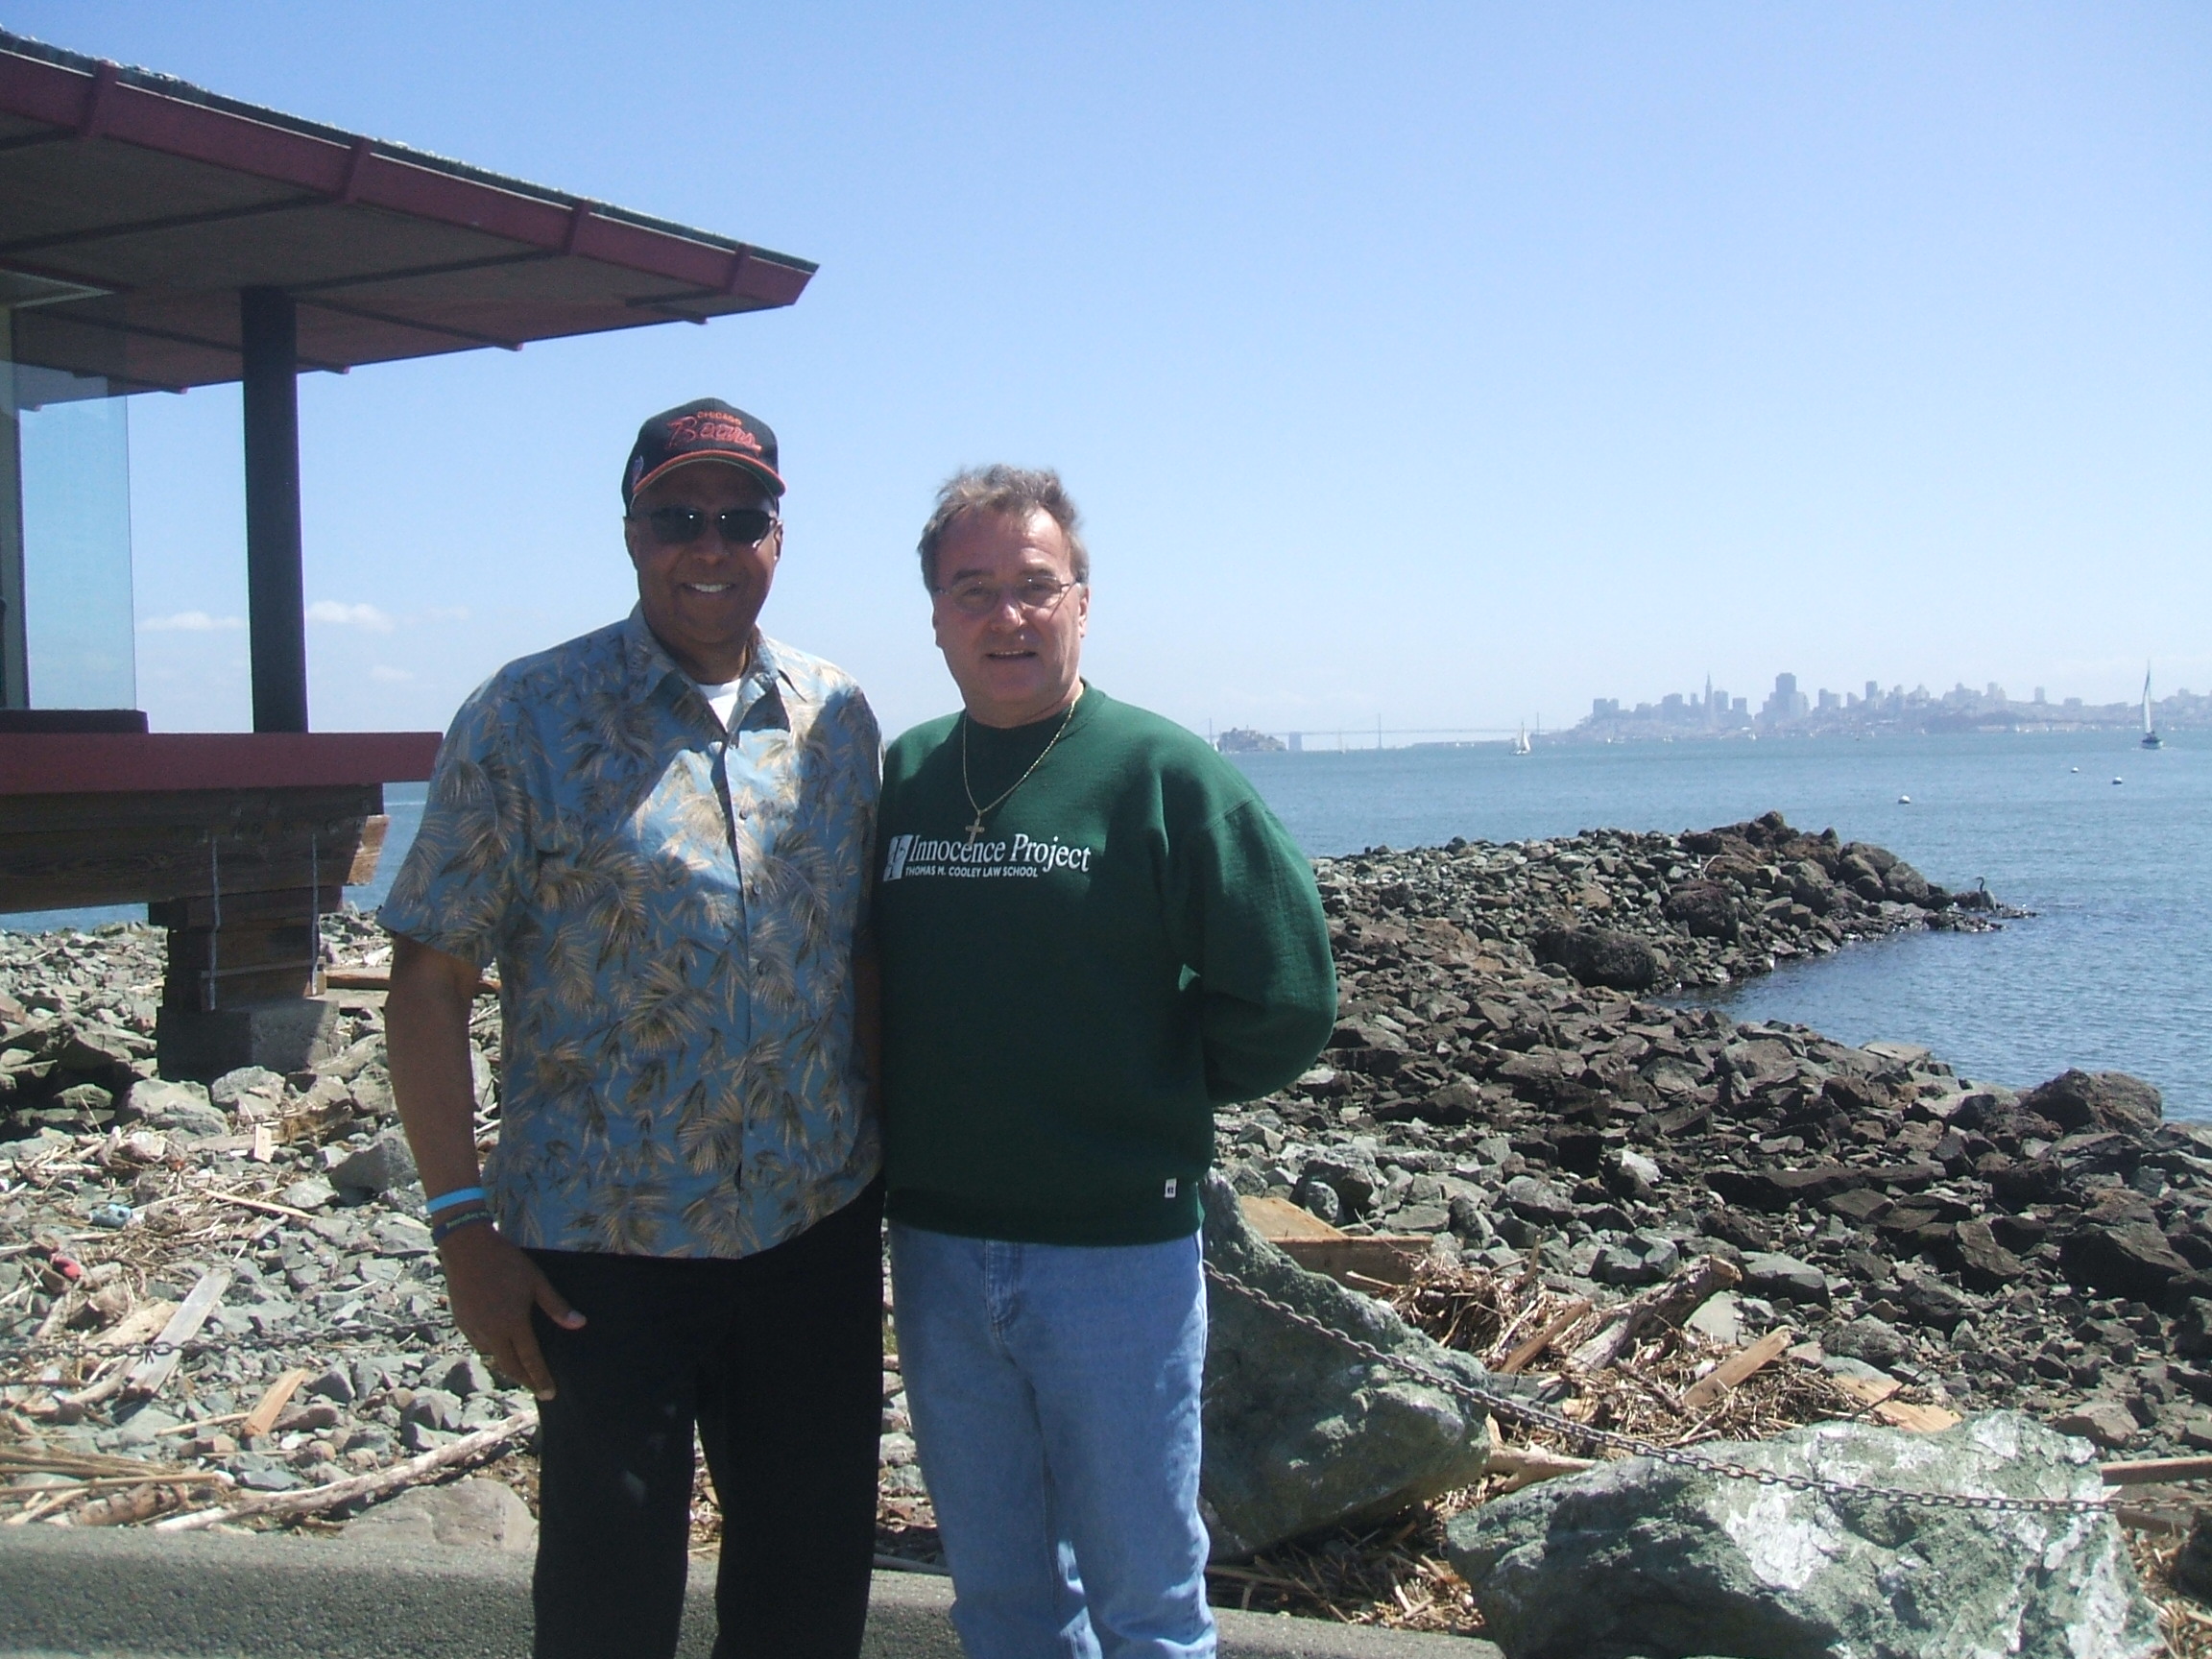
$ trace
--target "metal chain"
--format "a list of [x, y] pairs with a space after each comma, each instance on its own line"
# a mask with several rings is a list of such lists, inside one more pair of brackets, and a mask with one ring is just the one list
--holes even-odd
[[[293, 1341], [244, 1337], [196, 1337], [180, 1342], [150, 1341], [121, 1345], [100, 1355], [103, 1359], [120, 1357], [156, 1358], [173, 1355], [190, 1357], [234, 1349], [275, 1350], [290, 1347], [349, 1346], [378, 1338], [436, 1339], [444, 1324], [424, 1315], [334, 1328], [319, 1340], [308, 1338]], [[86, 1357], [83, 1351], [64, 1341], [51, 1337], [6, 1350], [6, 1357], [15, 1364], [36, 1363], [42, 1358]], [[53, 1386], [52, 1382], [34, 1378], [0, 1378], [0, 1386]]]
[[2108, 1499], [2024, 1498], [1939, 1493], [1853, 1484], [1825, 1478], [1763, 1469], [1701, 1455], [1691, 1449], [1666, 1446], [1621, 1431], [1588, 1426], [1531, 1403], [1471, 1384], [1389, 1352], [1291, 1307], [1208, 1261], [1205, 1264], [1206, 1277], [1289, 1322], [1331, 1340], [1364, 1358], [1476, 1405], [1496, 1415], [1553, 1431], [1584, 1443], [1605, 1447], [1689, 1470], [1800, 1492], [1863, 1500], [1875, 1499], [1926, 1507], [1977, 1511], [2110, 1512]]

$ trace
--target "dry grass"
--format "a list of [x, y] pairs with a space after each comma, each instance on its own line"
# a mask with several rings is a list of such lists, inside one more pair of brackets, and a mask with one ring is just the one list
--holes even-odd
[[2130, 1552], [2148, 1593], [2157, 1605], [2168, 1652], [2175, 1659], [2212, 1659], [2212, 1609], [2173, 1586], [2170, 1577], [2171, 1568], [2183, 1544], [2183, 1535], [2176, 1531], [2130, 1531], [2127, 1534]]

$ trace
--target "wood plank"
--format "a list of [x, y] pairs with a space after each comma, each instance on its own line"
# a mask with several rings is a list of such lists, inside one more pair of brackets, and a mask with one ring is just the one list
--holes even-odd
[[318, 964], [303, 953], [285, 961], [231, 965], [196, 972], [172, 971], [164, 976], [161, 1006], [168, 1009], [204, 1012], [249, 1003], [315, 996], [319, 988]]
[[112, 1351], [128, 1349], [157, 1339], [159, 1332], [179, 1309], [175, 1303], [156, 1300], [138, 1305], [114, 1326], [91, 1337], [90, 1346]]
[[88, 830], [52, 846], [28, 848], [20, 837], [0, 836], [0, 910], [156, 902], [213, 894], [219, 882], [223, 893], [304, 888], [319, 880], [358, 886], [373, 878], [388, 821], [377, 816], [307, 827], [289, 824], [271, 833], [223, 838], [212, 845], [206, 837]]
[[[304, 921], [310, 914], [326, 915], [344, 909], [344, 887], [328, 879], [319, 893], [307, 887], [228, 893], [219, 902], [223, 925], [245, 922]], [[207, 896], [188, 896], [150, 905], [149, 920], [154, 926], [171, 929], [209, 928], [216, 926], [216, 902]]]
[[2103, 1479], [2106, 1485], [2135, 1485], [2212, 1479], [2212, 1455], [2109, 1462], [2101, 1465]]
[[221, 929], [171, 929], [167, 935], [168, 968], [172, 976], [196, 974], [204, 971], [254, 967], [303, 962], [315, 958], [319, 943], [304, 915], [296, 921], [227, 923]]
[[1243, 1196], [1238, 1204], [1246, 1222], [1262, 1238], [1276, 1242], [1292, 1238], [1345, 1238], [1341, 1230], [1287, 1200], [1268, 1195]]
[[295, 1394], [314, 1374], [309, 1370], [295, 1368], [284, 1371], [269, 1387], [246, 1416], [241, 1427], [242, 1437], [252, 1439], [268, 1434]]
[[131, 1397], [149, 1397], [157, 1392], [175, 1370], [181, 1357], [177, 1348], [196, 1335], [228, 1286], [231, 1275], [228, 1268], [215, 1268], [203, 1275], [156, 1338], [157, 1344], [171, 1345], [169, 1352], [151, 1354], [132, 1370], [124, 1390]]
[[1274, 1241], [1300, 1267], [1327, 1276], [1372, 1295], [1378, 1286], [1398, 1286], [1411, 1282], [1416, 1263], [1430, 1251], [1432, 1240], [1430, 1235], [1322, 1238], [1291, 1238]]
[[1505, 1477], [1504, 1483], [1494, 1496], [1504, 1496], [1534, 1483], [1561, 1476], [1584, 1472], [1598, 1466], [1595, 1460], [1557, 1454], [1532, 1447], [1513, 1448], [1500, 1446], [1493, 1449], [1488, 1459], [1486, 1473]]
[[1836, 1385], [1867, 1407], [1876, 1406], [1889, 1399], [1901, 1390], [1903, 1384], [1895, 1379], [1885, 1378], [1878, 1381], [1846, 1376], [1836, 1376], [1831, 1379]]
[[1502, 1374], [1518, 1374], [1544, 1353], [1554, 1341], [1582, 1320], [1592, 1310], [1592, 1304], [1585, 1298], [1576, 1298], [1536, 1333], [1516, 1346], [1496, 1368]]
[[275, 821], [310, 821], [373, 815], [384, 811], [381, 785], [354, 785], [322, 787], [201, 788], [108, 793], [0, 795], [0, 835], [57, 830], [105, 829], [120, 825], [186, 826], [206, 830]]
[[1686, 1411], [1697, 1411], [1714, 1403], [1785, 1352], [1795, 1338], [1788, 1328], [1780, 1328], [1767, 1334], [1748, 1348], [1737, 1353], [1683, 1392], [1679, 1403]]
[[428, 779], [442, 739], [438, 733], [0, 733], [0, 794], [132, 793], [147, 790], [203, 790], [286, 786], [368, 784]]
[[1714, 1294], [1741, 1282], [1742, 1273], [1724, 1259], [1707, 1255], [1684, 1266], [1673, 1277], [1605, 1311], [1602, 1325], [1569, 1357], [1570, 1368], [1592, 1373], [1613, 1362], [1653, 1320], [1678, 1325]]
[[1915, 1433], [1940, 1432], [1958, 1425], [1962, 1419], [1959, 1414], [1939, 1407], [1891, 1400], [1873, 1407], [1872, 1417], [1886, 1425]]
[[0, 832], [0, 873], [31, 873], [57, 866], [67, 868], [72, 859], [95, 853], [108, 857], [156, 860], [180, 854], [193, 854], [204, 866], [211, 842], [224, 861], [306, 856], [316, 846], [335, 873], [373, 823], [384, 823], [382, 815], [346, 812], [185, 824], [112, 824], [16, 830]]

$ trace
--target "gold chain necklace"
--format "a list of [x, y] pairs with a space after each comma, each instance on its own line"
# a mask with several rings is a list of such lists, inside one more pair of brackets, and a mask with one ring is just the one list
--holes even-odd
[[987, 830], [985, 814], [1002, 805], [1038, 768], [1051, 752], [1067, 730], [1084, 690], [1079, 685], [1076, 698], [1070, 705], [1049, 741], [1015, 782], [987, 804], [977, 805], [969, 777], [968, 747], [969, 719], [964, 711], [961, 717], [961, 755], [963, 790], [975, 816], [965, 830], [966, 844], [973, 846]]

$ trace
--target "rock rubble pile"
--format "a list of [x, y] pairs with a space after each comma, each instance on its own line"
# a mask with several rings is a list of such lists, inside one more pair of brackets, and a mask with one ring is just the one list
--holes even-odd
[[[48, 1448], [219, 1469], [246, 1490], [275, 1492], [334, 1480], [431, 1450], [532, 1404], [495, 1380], [452, 1331], [412, 1162], [398, 1130], [382, 1048], [381, 996], [337, 994], [348, 1045], [323, 1067], [288, 1077], [256, 1068], [231, 1072], [207, 1087], [155, 1076], [153, 1024], [161, 974], [158, 932], [129, 925], [89, 934], [0, 935], [0, 1367], [12, 1386], [0, 1395]], [[214, 1281], [220, 1296], [150, 1399], [117, 1385], [196, 1287]], [[360, 962], [383, 949], [382, 936], [364, 916], [326, 918], [332, 950]], [[473, 1035], [485, 1129], [497, 1116], [490, 1004], [481, 1005]], [[246, 1435], [244, 1417], [294, 1370], [303, 1371], [263, 1433]]]
[[1290, 1091], [1219, 1118], [1220, 1163], [1238, 1192], [1284, 1196], [1349, 1231], [1432, 1236], [1436, 1252], [1505, 1268], [1534, 1258], [1557, 1285], [1602, 1304], [1712, 1252], [1741, 1267], [1744, 1283], [1697, 1316], [1707, 1333], [1742, 1342], [1787, 1324], [1836, 1373], [1898, 1381], [1960, 1412], [2011, 1407], [2134, 1456], [2212, 1448], [2212, 1129], [2162, 1120], [2157, 1090], [2126, 1074], [2069, 1072], [2030, 1091], [1962, 1078], [1922, 1047], [1883, 1042], [1853, 1048], [1797, 1025], [1739, 1023], [1713, 1007], [1673, 1006], [1650, 995], [1903, 927], [1996, 926], [2005, 912], [1977, 890], [1968, 908], [1881, 850], [1796, 832], [1773, 815], [1753, 823], [1676, 836], [1599, 831], [1557, 842], [1370, 853], [1319, 864], [1342, 983], [1339, 1022], [1327, 1054]]
[[[2006, 914], [1985, 893], [1948, 894], [1881, 849], [1799, 833], [1775, 817], [1682, 836], [1599, 831], [1546, 842], [1368, 853], [1317, 866], [1343, 986], [1331, 1049], [1291, 1090], [1219, 1118], [1220, 1166], [1238, 1192], [1284, 1196], [1349, 1231], [1428, 1235], [1437, 1256], [1522, 1270], [1603, 1305], [1714, 1253], [1740, 1266], [1744, 1282], [1697, 1315], [1718, 1341], [1745, 1342], [1785, 1324], [1833, 1371], [1892, 1378], [1962, 1411], [2008, 1407], [2135, 1455], [2212, 1445], [2212, 1134], [2161, 1120], [2157, 1091], [2129, 1077], [2071, 1073], [2031, 1091], [1962, 1079], [1925, 1050], [1890, 1043], [1852, 1048], [1797, 1026], [1749, 1024], [1660, 999], [1905, 928], [1990, 928]], [[432, 1450], [529, 1404], [484, 1370], [451, 1330], [384, 1063], [380, 994], [337, 992], [349, 1046], [307, 1073], [234, 1072], [205, 1089], [154, 1075], [159, 934], [130, 925], [87, 934], [0, 935], [0, 1412], [38, 1446], [218, 1469], [250, 1489], [309, 1486]], [[123, 1385], [176, 1308], [220, 1274], [214, 1309], [156, 1386]], [[894, 1359], [886, 1373], [886, 1503], [921, 1503]], [[484, 998], [472, 1025], [482, 1140], [497, 1134], [496, 1009]], [[325, 920], [334, 958], [373, 968], [388, 947], [366, 916]], [[258, 1434], [244, 1420], [294, 1371], [305, 1371]]]

